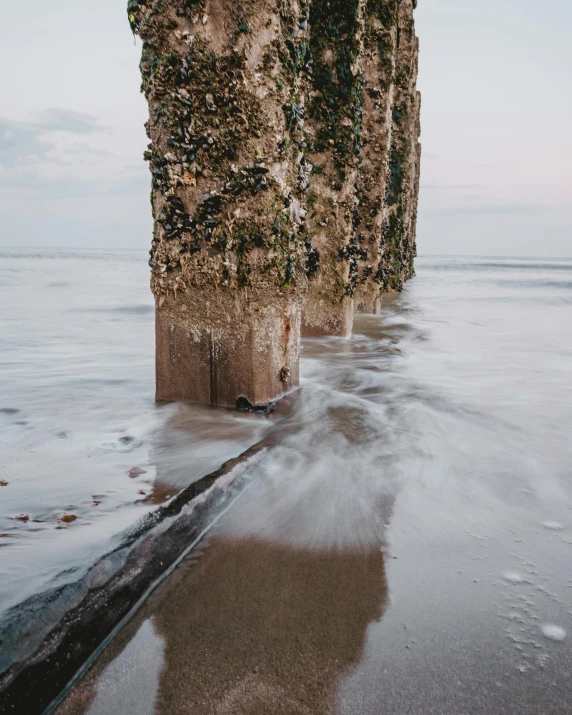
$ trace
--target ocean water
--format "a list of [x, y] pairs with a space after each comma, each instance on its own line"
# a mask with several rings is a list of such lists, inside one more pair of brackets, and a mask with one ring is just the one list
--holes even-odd
[[[122, 529], [176, 491], [258, 440], [273, 425], [281, 435], [279, 442], [253, 470], [251, 486], [180, 573], [138, 617], [90, 677], [101, 677], [101, 703], [96, 679], [88, 683], [89, 712], [105, 712], [111, 678], [119, 714], [143, 705], [132, 683], [152, 681], [157, 705], [144, 710], [165, 714], [192, 703], [195, 712], [216, 712], [217, 703], [241, 703], [242, 694], [225, 690], [229, 682], [260, 672], [257, 692], [280, 693], [297, 681], [309, 698], [319, 682], [313, 713], [334, 710], [343, 713], [566, 713], [571, 697], [572, 629], [572, 260], [420, 257], [416, 276], [401, 294], [386, 298], [379, 316], [357, 316], [352, 338], [303, 340], [300, 391], [281, 423], [228, 411], [153, 404], [153, 315], [144, 253], [118, 253], [3, 251], [0, 260], [2, 303], [11, 307], [1, 316], [2, 366], [0, 465], [8, 485], [0, 491], [0, 605], [6, 610], [50, 585], [74, 578]], [[156, 655], [140, 666], [130, 661], [129, 640], [149, 637]], [[224, 683], [207, 659], [194, 657], [206, 651], [226, 666]], [[277, 661], [284, 664], [284, 684], [264, 669]], [[63, 512], [79, 516], [67, 527], [57, 521]], [[135, 465], [147, 472], [133, 479], [125, 472]], [[132, 673], [123, 684], [112, 677], [114, 672]], [[9, 518], [24, 512], [31, 514], [26, 523]]]
[[[233, 412], [180, 405], [157, 406], [154, 402], [154, 312], [145, 253], [2, 249], [0, 256], [0, 440], [0, 477], [9, 483], [0, 489], [0, 574], [0, 615], [40, 591], [75, 580], [108, 546], [111, 539], [143, 515], [258, 440], [268, 427], [262, 420]], [[64, 513], [78, 516], [72, 524], [58, 521]], [[146, 473], [132, 478], [127, 471], [136, 466]], [[17, 519], [29, 515], [27, 522]]]

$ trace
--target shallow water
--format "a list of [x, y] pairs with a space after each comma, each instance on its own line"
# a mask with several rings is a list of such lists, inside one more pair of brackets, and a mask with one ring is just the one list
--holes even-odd
[[[42, 591], [76, 579], [109, 545], [109, 540], [150, 510], [257, 441], [267, 428], [266, 421], [233, 412], [178, 405], [158, 406], [154, 404], [154, 339], [153, 302], [149, 287], [149, 272], [144, 252], [107, 252], [1, 249], [0, 254], [0, 426], [0, 477], [9, 483], [0, 492], [0, 558], [0, 618], [9, 608]], [[77, 515], [77, 520], [67, 526], [58, 519], [63, 514]], [[136, 466], [146, 473], [132, 478], [126, 472]], [[28, 514], [28, 522], [13, 518]]]
[[[400, 295], [386, 299], [380, 316], [357, 316], [353, 338], [303, 341], [302, 388], [282, 424], [280, 441], [252, 471], [252, 484], [198, 550], [171, 577], [106, 652], [63, 708], [63, 712], [108, 712], [111, 696], [116, 713], [172, 712], [193, 706], [193, 712], [393, 713], [567, 713], [572, 697], [572, 368], [572, 260], [426, 258], [417, 260], [417, 276]], [[27, 330], [26, 364], [12, 366], [5, 405], [23, 412], [3, 415], [10, 428], [1, 442], [18, 465], [0, 499], [22, 478], [21, 499], [9, 512], [34, 511], [24, 497], [52, 504], [52, 522], [37, 525], [6, 521], [14, 534], [0, 554], [20, 553], [3, 562], [38, 588], [63, 568], [76, 567], [124, 524], [151, 506], [137, 501], [140, 484], [162, 496], [256, 440], [268, 426], [264, 421], [218, 411], [152, 405], [152, 321], [142, 253], [68, 258], [9, 258], [1, 264], [21, 271], [32, 261], [27, 290], [17, 281], [21, 304], [33, 299], [51, 310], [43, 319], [29, 307], [26, 314], [41, 338]], [[39, 298], [74, 271], [84, 277], [65, 298], [76, 302], [65, 313], [62, 299]], [[79, 490], [86, 492], [86, 515], [66, 529], [56, 529], [56, 509], [80, 508]], [[9, 347], [22, 353], [24, 318], [8, 332]], [[113, 447], [127, 433], [142, 441], [132, 453]], [[135, 464], [148, 472], [132, 481], [124, 471]], [[87, 504], [95, 492], [107, 494], [98, 507]], [[148, 685], [142, 702], [140, 683]]]

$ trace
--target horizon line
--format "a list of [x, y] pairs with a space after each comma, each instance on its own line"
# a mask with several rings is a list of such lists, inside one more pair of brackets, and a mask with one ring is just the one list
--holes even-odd
[[[448, 253], [420, 253], [415, 258], [477, 258], [481, 259], [485, 258], [535, 260], [572, 260], [572, 255], [551, 255], [547, 256], [533, 255], [501, 254], [470, 254]], [[0, 251], [6, 249], [15, 250], [43, 250], [48, 251], [53, 250], [58, 251], [62, 250], [85, 251], [126, 252], [141, 252], [148, 253], [148, 248], [132, 248], [126, 247], [118, 248], [91, 246], [45, 246], [39, 245], [35, 246], [29, 245], [24, 246], [12, 245], [0, 245]]]

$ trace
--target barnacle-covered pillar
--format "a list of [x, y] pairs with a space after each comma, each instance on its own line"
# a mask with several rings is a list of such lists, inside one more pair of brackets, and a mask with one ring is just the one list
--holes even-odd
[[[357, 309], [363, 312], [377, 312], [382, 293], [402, 290], [405, 281], [414, 276], [414, 260], [416, 253], [416, 229], [421, 147], [419, 142], [420, 130], [420, 95], [416, 88], [418, 69], [419, 42], [415, 34], [413, 13], [417, 0], [370, 0], [370, 33], [366, 42], [366, 54], [364, 61], [366, 80], [366, 140], [360, 168], [360, 200], [362, 215], [371, 221], [372, 231], [367, 231], [368, 255], [361, 260], [359, 283], [356, 293]], [[372, 71], [374, 58], [379, 69], [379, 89], [371, 85], [375, 80]], [[379, 132], [375, 130], [374, 122], [378, 122]]]
[[313, 0], [310, 10], [310, 52], [312, 62], [306, 110], [304, 152], [312, 167], [311, 182], [306, 198], [308, 210], [306, 228], [311, 237], [312, 247], [320, 259], [309, 279], [308, 295], [303, 312], [303, 334], [309, 336], [331, 335], [346, 336], [351, 333], [353, 321], [353, 298], [356, 282], [358, 259], [361, 250], [354, 240], [357, 209], [355, 188], [361, 143], [363, 80], [361, 65], [366, 0]]
[[401, 289], [405, 280], [413, 275], [420, 151], [419, 138], [419, 95], [416, 90], [418, 49], [413, 17], [416, 0], [312, 0], [310, 12], [310, 38], [311, 74], [306, 105], [305, 156], [312, 167], [311, 182], [305, 199], [308, 211], [305, 230], [309, 233], [313, 250], [317, 258], [310, 270], [308, 296], [304, 307], [302, 331], [304, 335], [348, 335], [351, 331], [354, 311], [374, 313], [379, 311], [383, 292]]
[[297, 384], [301, 307], [306, 287], [306, 271], [312, 248], [303, 228], [304, 165], [300, 153], [303, 89], [298, 61], [308, 24], [306, 2], [297, 0], [129, 0], [128, 11], [132, 28], [143, 40], [141, 71], [150, 114], [147, 130], [151, 142], [146, 153], [152, 176], [152, 205], [155, 222], [150, 264], [152, 268], [151, 284], [156, 300], [156, 371], [158, 400], [178, 399], [214, 405], [264, 407]]
[[418, 46], [413, 23], [414, 0], [128, 0], [131, 28], [143, 39], [142, 85], [150, 110], [147, 157], [152, 175], [151, 202], [155, 221], [150, 263], [152, 270], [151, 286], [156, 298], [157, 399], [181, 399], [215, 405], [264, 407], [298, 384], [299, 334], [345, 336], [351, 333], [354, 309], [375, 313], [383, 291], [400, 290], [413, 271], [419, 175], [419, 96], [416, 90]]
[[358, 179], [356, 187], [359, 217], [356, 222], [356, 241], [361, 249], [355, 293], [355, 308], [357, 312], [376, 313], [380, 311], [382, 286], [377, 282], [379, 264], [383, 254], [382, 243], [382, 229], [387, 218], [386, 189], [393, 130], [392, 110], [394, 105], [398, 31], [398, 18], [399, 0], [367, 0], [362, 65], [364, 83], [362, 141]]

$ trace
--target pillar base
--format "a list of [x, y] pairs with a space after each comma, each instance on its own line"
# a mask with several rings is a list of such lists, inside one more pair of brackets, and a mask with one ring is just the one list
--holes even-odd
[[299, 384], [300, 301], [294, 296], [258, 296], [254, 298], [230, 293], [197, 289], [177, 298], [169, 297], [156, 307], [156, 401], [173, 401], [178, 400], [209, 405], [257, 409], [263, 409]]
[[378, 297], [374, 299], [370, 298], [364, 298], [362, 299], [356, 298], [355, 309], [356, 312], [364, 314], [372, 314], [377, 315], [381, 313], [382, 299]]
[[322, 300], [316, 297], [306, 302], [302, 317], [302, 337], [323, 337], [328, 336], [347, 337], [351, 335], [353, 326], [354, 306], [353, 300], [347, 299], [340, 303], [333, 303], [327, 300]]

